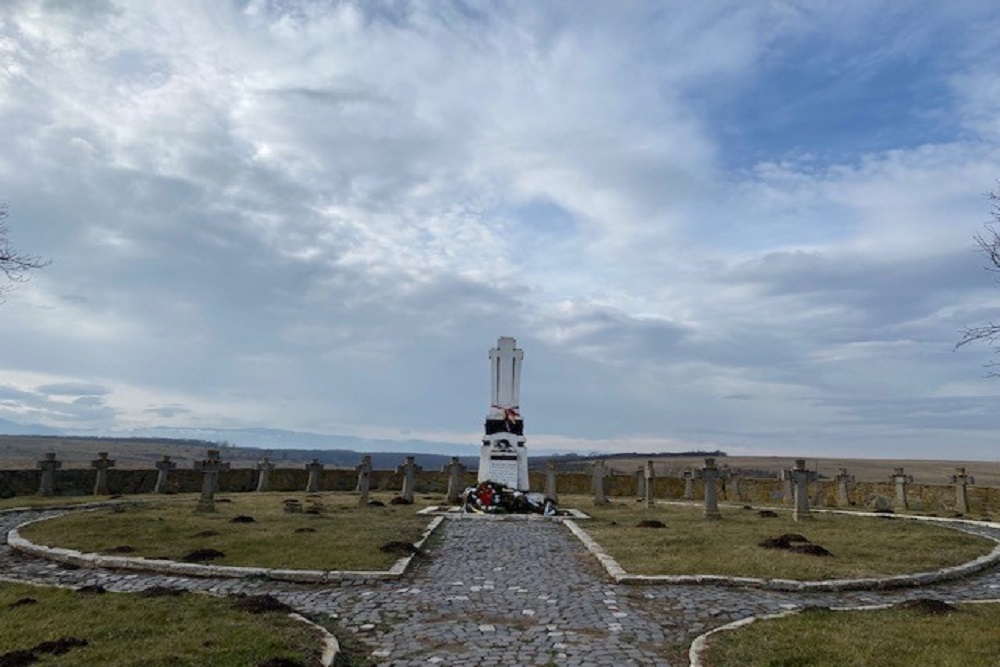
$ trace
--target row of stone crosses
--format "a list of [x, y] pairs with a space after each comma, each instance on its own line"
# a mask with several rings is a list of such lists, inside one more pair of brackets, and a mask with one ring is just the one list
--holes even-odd
[[[683, 471], [685, 499], [694, 500], [694, 480], [699, 479], [704, 481], [704, 517], [710, 520], [720, 519], [716, 482], [729, 481], [729, 497], [739, 499], [740, 476], [725, 468], [719, 468], [714, 458], [706, 458], [704, 466]], [[794, 518], [808, 518], [810, 514], [807, 484], [818, 479], [817, 471], [807, 470], [804, 459], [797, 459], [794, 467], [781, 473], [781, 479], [793, 485]], [[218, 490], [218, 475], [229, 469], [230, 464], [221, 460], [218, 450], [208, 450], [206, 459], [194, 462], [194, 469], [204, 474], [199, 508], [208, 512], [214, 505], [214, 495]], [[441, 469], [448, 474], [447, 498], [449, 503], [457, 503], [463, 490], [462, 475], [467, 469], [456, 456]], [[414, 499], [417, 473], [423, 470], [412, 456], [407, 456], [403, 465], [396, 467], [403, 480], [400, 497], [411, 504]], [[637, 494], [651, 508], [654, 502], [655, 476], [654, 462], [650, 459], [637, 473]], [[54, 472], [62, 466], [53, 452], [37, 463], [42, 475], [38, 495], [49, 496], [54, 495]], [[102, 451], [90, 464], [95, 471], [94, 495], [109, 495], [107, 472], [116, 463]], [[974, 478], [962, 468], [957, 468], [951, 480], [956, 490], [956, 512], [968, 513], [967, 486], [974, 483]], [[357, 490], [360, 504], [368, 505], [372, 468], [370, 456], [366, 455], [355, 469], [358, 474]], [[607, 503], [603, 481], [611, 471], [601, 459], [592, 465], [592, 491], [596, 505]], [[913, 482], [912, 476], [904, 473], [903, 468], [896, 468], [890, 478], [895, 486], [897, 508], [908, 509], [907, 486]], [[167, 493], [169, 474], [178, 465], [165, 455], [155, 465], [158, 471], [154, 493]], [[833, 479], [837, 486], [837, 505], [849, 506], [848, 484], [856, 480], [841, 467]], [[305, 493], [320, 492], [320, 475], [325, 465], [314, 459], [304, 467], [308, 474]], [[270, 477], [275, 465], [266, 457], [255, 466], [259, 472], [257, 491], [263, 492], [271, 490]], [[558, 502], [556, 483], [557, 462], [550, 461], [546, 465], [544, 495]]]

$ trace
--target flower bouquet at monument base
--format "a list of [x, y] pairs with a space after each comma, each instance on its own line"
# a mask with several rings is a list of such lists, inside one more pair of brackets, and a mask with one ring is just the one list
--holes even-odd
[[558, 514], [556, 502], [540, 493], [524, 492], [509, 487], [501, 483], [492, 481], [484, 481], [473, 487], [469, 487], [464, 491], [462, 508], [463, 512], [471, 513], [504, 514], [539, 514], [550, 516]]

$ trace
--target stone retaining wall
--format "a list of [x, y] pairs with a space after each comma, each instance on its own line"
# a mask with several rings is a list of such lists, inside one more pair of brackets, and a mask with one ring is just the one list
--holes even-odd
[[[930, 484], [909, 484], [908, 499], [911, 510], [950, 516], [955, 510], [955, 489], [952, 485]], [[782, 482], [776, 479], [745, 478], [740, 480], [740, 498], [731, 497], [731, 483], [723, 484], [719, 494], [721, 500], [754, 504], [775, 504], [786, 502]], [[107, 473], [110, 494], [132, 494], [151, 493], [157, 477], [157, 470], [111, 469]], [[879, 505], [894, 506], [895, 487], [887, 480], [883, 483], [862, 482], [849, 485], [849, 495], [853, 506], [873, 509]], [[83, 496], [92, 494], [96, 471], [87, 469], [68, 469], [55, 472], [54, 492], [60, 496]], [[0, 472], [0, 498], [33, 495], [39, 490], [40, 470], [8, 470]], [[970, 517], [1000, 515], [1000, 487], [968, 486]], [[259, 472], [252, 469], [236, 469], [220, 473], [220, 492], [246, 492], [255, 491]], [[327, 469], [321, 472], [320, 487], [321, 491], [350, 491], [356, 488], [357, 474], [354, 470]], [[271, 474], [271, 487], [277, 491], [300, 491], [305, 489], [307, 478], [306, 470], [275, 468]], [[590, 495], [592, 477], [586, 472], [566, 472], [557, 474], [557, 487], [560, 494]], [[202, 474], [192, 469], [178, 469], [171, 472], [169, 478], [170, 491], [176, 493], [201, 491]], [[637, 481], [635, 476], [618, 474], [605, 477], [605, 494], [610, 497], [636, 496]], [[417, 474], [417, 493], [442, 494], [447, 491], [447, 472], [423, 471]], [[399, 491], [402, 486], [402, 475], [388, 470], [375, 470], [371, 476], [371, 490], [376, 491]], [[659, 477], [655, 484], [655, 497], [663, 499], [683, 498], [684, 480], [674, 477]], [[836, 507], [836, 483], [823, 479], [819, 484], [820, 507]], [[529, 475], [531, 488], [540, 491], [544, 486], [544, 473], [533, 472]], [[703, 498], [703, 481], [694, 481], [695, 501]], [[462, 477], [464, 484], [473, 485], [476, 480], [475, 472], [467, 472]], [[810, 500], [816, 498], [816, 484], [809, 484]]]

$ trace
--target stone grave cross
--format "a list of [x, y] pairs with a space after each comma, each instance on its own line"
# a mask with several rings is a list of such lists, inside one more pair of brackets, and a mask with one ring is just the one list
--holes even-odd
[[682, 473], [682, 477], [684, 480], [684, 489], [683, 498], [686, 500], [694, 500], [695, 495], [694, 488], [694, 483], [695, 475], [693, 469], [685, 469]]
[[161, 494], [165, 493], [169, 490], [168, 481], [168, 476], [170, 471], [174, 470], [177, 466], [176, 462], [171, 461], [170, 455], [164, 455], [161, 461], [156, 462], [155, 465], [158, 471], [156, 483], [154, 487], [154, 493]]
[[595, 505], [603, 505], [608, 503], [605, 495], [604, 482], [604, 478], [608, 475], [609, 471], [605, 466], [604, 460], [595, 460], [592, 465], [592, 478], [591, 483], [593, 496]]
[[846, 468], [840, 467], [834, 479], [837, 485], [837, 505], [840, 507], [846, 507], [850, 505], [848, 484], [853, 484], [855, 481], [855, 477], [849, 474]]
[[717, 520], [721, 519], [721, 514], [718, 508], [716, 488], [716, 481], [722, 477], [723, 473], [717, 466], [714, 458], [705, 458], [705, 463], [704, 467], [693, 471], [694, 476], [704, 480], [704, 518], [707, 520]]
[[955, 485], [956, 493], [956, 507], [955, 512], [963, 514], [969, 514], [969, 507], [967, 486], [974, 484], [974, 478], [966, 473], [965, 467], [956, 467], [955, 474], [951, 476], [951, 482]]
[[194, 469], [203, 473], [203, 481], [201, 495], [195, 512], [215, 512], [214, 494], [218, 488], [220, 472], [228, 470], [230, 466], [230, 462], [221, 462], [219, 450], [207, 450], [206, 460], [194, 462]]
[[271, 474], [276, 465], [266, 456], [256, 464], [256, 468], [259, 472], [258, 483], [256, 488], [257, 492], [266, 492], [271, 490]]
[[442, 472], [448, 472], [447, 500], [449, 504], [458, 504], [463, 488], [461, 480], [461, 475], [466, 471], [466, 467], [462, 464], [457, 456], [452, 456], [450, 462], [442, 467]]
[[320, 490], [320, 476], [325, 466], [316, 458], [313, 458], [311, 462], [305, 465], [305, 469], [308, 473], [307, 483], [305, 491], [307, 493], [318, 493]]
[[529, 491], [528, 463], [524, 432], [524, 422], [520, 411], [519, 400], [521, 369], [524, 353], [516, 347], [516, 340], [512, 337], [499, 337], [497, 347], [490, 350], [489, 355], [491, 373], [490, 410], [485, 420], [477, 482], [492, 481], [520, 491]]
[[740, 469], [736, 468], [730, 470], [728, 475], [729, 485], [727, 496], [727, 500], [739, 502], [741, 498], [741, 476]]
[[97, 459], [91, 461], [91, 467], [96, 469], [96, 477], [93, 495], [109, 495], [107, 471], [110, 468], [115, 466], [115, 461], [108, 458], [108, 452], [99, 452]]
[[797, 459], [792, 470], [782, 470], [782, 479], [790, 482], [793, 486], [794, 505], [793, 516], [794, 521], [813, 519], [809, 507], [808, 483], [815, 480], [819, 477], [815, 471], [808, 470], [804, 459]]
[[358, 473], [358, 480], [356, 490], [360, 495], [358, 503], [360, 507], [369, 505], [372, 467], [370, 455], [364, 455], [360, 463], [355, 469]]
[[642, 470], [643, 492], [645, 504], [647, 509], [653, 508], [654, 502], [656, 483], [654, 461], [650, 458], [645, 464]]
[[912, 475], [905, 474], [903, 467], [896, 467], [891, 477], [895, 485], [896, 507], [905, 510], [909, 509], [907, 494], [907, 485], [913, 482]]
[[56, 454], [53, 452], [48, 452], [44, 454], [44, 459], [38, 462], [37, 466], [41, 471], [40, 485], [37, 494], [41, 496], [50, 496], [54, 495], [54, 474], [56, 470], [62, 467], [62, 463], [56, 459]]
[[411, 456], [407, 456], [403, 465], [396, 468], [396, 474], [403, 474], [403, 481], [401, 497], [409, 503], [413, 503], [414, 499], [416, 480], [416, 473], [422, 471], [422, 467], [415, 464], [415, 457]]
[[557, 462], [553, 460], [548, 460], [546, 464], [545, 473], [545, 477], [544, 496], [549, 499], [558, 504], [558, 493], [556, 480], [557, 466]]

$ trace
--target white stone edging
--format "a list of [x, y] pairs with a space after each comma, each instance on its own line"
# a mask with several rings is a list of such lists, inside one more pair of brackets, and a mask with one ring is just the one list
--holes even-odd
[[323, 646], [320, 661], [321, 667], [332, 667], [340, 650], [340, 644], [336, 637], [324, 627], [312, 621], [306, 617], [296, 612], [288, 614], [292, 619], [306, 624], [310, 626], [318, 632], [322, 638]]
[[[592, 538], [571, 520], [563, 522], [574, 533], [602, 565], [615, 583], [641, 585], [673, 585], [698, 584], [753, 587], [768, 590], [795, 592], [822, 591], [879, 590], [920, 586], [967, 577], [1000, 562], [1000, 538], [978, 535], [998, 543], [991, 552], [968, 562], [931, 571], [881, 577], [808, 581], [787, 579], [768, 579], [719, 575], [638, 575], [630, 574]], [[944, 524], [959, 523], [1000, 529], [1000, 523], [892, 514], [855, 512], [836, 510], [815, 510], [815, 511], [884, 518], [933, 521]]]
[[[708, 639], [715, 634], [738, 629], [759, 621], [773, 620], [801, 613], [810, 607], [804, 606], [768, 615], [747, 617], [718, 627], [701, 634], [691, 642], [688, 653], [689, 667], [705, 667], [701, 657], [708, 647]], [[826, 607], [831, 611], [871, 611], [891, 608], [898, 603], [888, 603], [873, 605]], [[942, 600], [949, 604], [979, 604], [1000, 603], [1000, 599], [980, 599], [976, 600]]]
[[[265, 577], [273, 580], [300, 583], [325, 583], [349, 580], [397, 580], [406, 572], [416, 554], [411, 554], [398, 559], [389, 570], [373, 571], [302, 570], [274, 568], [210, 565], [205, 565], [164, 560], [104, 555], [36, 544], [20, 536], [19, 529], [31, 524], [65, 515], [70, 512], [61, 513], [24, 522], [13, 528], [7, 533], [7, 542], [11, 549], [45, 559], [86, 568], [105, 568], [144, 571], [199, 577], [237, 578], [256, 577]], [[442, 521], [444, 517], [435, 517], [428, 525], [421, 538], [414, 546], [420, 548]], [[94, 511], [102, 507], [92, 507], [75, 511]]]

